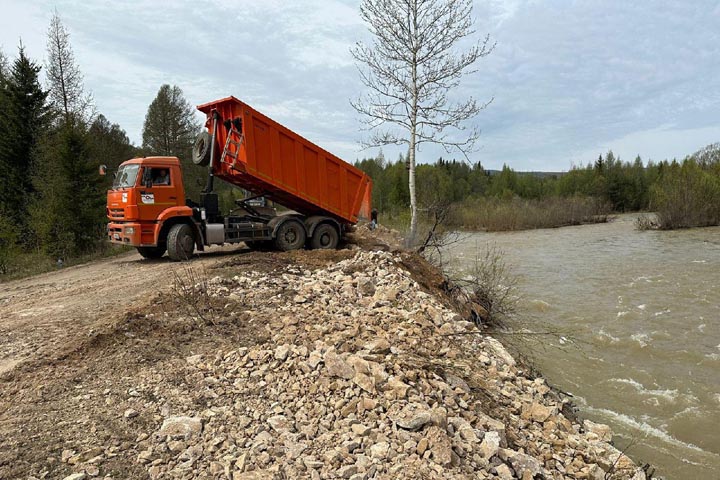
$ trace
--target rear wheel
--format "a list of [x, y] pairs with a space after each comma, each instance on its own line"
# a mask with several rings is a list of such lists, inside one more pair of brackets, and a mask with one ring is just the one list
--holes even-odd
[[186, 224], [177, 224], [172, 226], [168, 234], [167, 241], [168, 256], [174, 261], [181, 261], [191, 258], [195, 247], [195, 240], [193, 236], [192, 228]]
[[165, 246], [159, 246], [155, 247], [136, 247], [141, 256], [147, 259], [157, 259], [161, 258], [164, 254], [166, 250]]
[[275, 244], [278, 250], [284, 251], [295, 250], [303, 247], [306, 240], [306, 235], [304, 226], [299, 222], [292, 219], [281, 224], [276, 233]]
[[322, 224], [317, 226], [313, 234], [311, 241], [311, 247], [314, 249], [333, 249], [337, 248], [339, 241], [339, 234], [336, 228], [329, 224]]

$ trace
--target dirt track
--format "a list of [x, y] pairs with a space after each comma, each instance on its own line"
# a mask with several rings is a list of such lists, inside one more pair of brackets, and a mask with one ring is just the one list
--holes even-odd
[[[87, 337], [125, 312], [128, 307], [146, 303], [152, 293], [171, 287], [173, 280], [173, 273], [183, 268], [182, 264], [174, 263], [165, 258], [155, 261], [145, 260], [136, 253], [129, 253], [124, 255], [10, 282], [0, 285], [0, 375], [25, 362], [57, 357], [77, 341]], [[200, 255], [192, 264], [194, 268], [210, 268], [248, 250], [243, 247], [234, 246], [214, 249]]]

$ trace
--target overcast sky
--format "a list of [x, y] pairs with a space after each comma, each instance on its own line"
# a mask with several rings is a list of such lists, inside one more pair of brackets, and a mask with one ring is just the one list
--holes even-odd
[[[458, 96], [472, 95], [483, 101], [494, 97], [494, 102], [473, 121], [482, 131], [480, 149], [470, 157], [488, 168], [499, 168], [505, 163], [518, 170], [566, 171], [573, 164], [587, 163], [609, 149], [629, 161], [639, 154], [645, 159], [679, 158], [720, 139], [720, 0], [667, 1], [589, 0], [494, 0], [474, 2], [478, 33], [489, 33], [497, 43], [496, 51], [478, 63], [478, 72], [465, 80]], [[100, 112], [126, 130], [133, 143], [139, 144], [146, 109], [162, 83], [178, 84], [193, 105], [232, 94], [348, 161], [377, 153], [360, 150], [360, 121], [348, 101], [363, 91], [348, 48], [368, 34], [358, 14], [359, 0], [333, 0], [89, 1], [28, 1], [0, 0], [0, 48], [13, 59], [20, 37], [30, 57], [44, 62], [47, 26], [56, 7], [70, 33], [73, 49]], [[443, 151], [427, 146], [418, 155], [421, 162], [434, 162]], [[396, 159], [398, 148], [384, 148], [385, 157]]]

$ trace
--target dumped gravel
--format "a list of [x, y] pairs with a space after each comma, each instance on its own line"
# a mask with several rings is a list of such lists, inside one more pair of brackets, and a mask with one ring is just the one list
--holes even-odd
[[[567, 400], [555, 393], [542, 378], [533, 378], [497, 341], [484, 335], [473, 324], [445, 306], [440, 294], [422, 287], [404, 266], [409, 263], [405, 253], [354, 251], [322, 267], [295, 262], [262, 271], [246, 270], [191, 286], [196, 309], [177, 312], [162, 321], [195, 325], [188, 335], [202, 337], [230, 318], [238, 325], [252, 325], [253, 341], [203, 341], [202, 348], [188, 347], [133, 365], [131, 372], [108, 372], [103, 393], [96, 378], [82, 377], [77, 395], [92, 389], [81, 405], [111, 412], [119, 433], [63, 439], [69, 446], [55, 449], [33, 463], [25, 478], [137, 478], [140, 473], [152, 479], [216, 478], [229, 480], [291, 478], [400, 479], [404, 478], [645, 479], [644, 473], [609, 443], [612, 435], [607, 427], [590, 422], [576, 423]], [[156, 313], [145, 313], [134, 322], [157, 322]], [[70, 421], [85, 418], [80, 411], [66, 413]], [[0, 475], [13, 459], [0, 460]]]

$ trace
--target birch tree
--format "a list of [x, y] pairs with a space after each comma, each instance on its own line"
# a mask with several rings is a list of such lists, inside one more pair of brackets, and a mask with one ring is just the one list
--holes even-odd
[[76, 62], [70, 41], [68, 32], [62, 23], [57, 10], [53, 15], [47, 35], [47, 50], [48, 58], [46, 68], [46, 74], [49, 85], [50, 99], [56, 109], [61, 112], [65, 121], [69, 122], [73, 119], [86, 122], [90, 121], [94, 114], [94, 108], [92, 95], [84, 93], [83, 76]]
[[[472, 14], [472, 0], [363, 0], [360, 9], [361, 16], [367, 24], [372, 36], [371, 43], [358, 42], [352, 50], [366, 93], [351, 104], [363, 117], [363, 122], [372, 135], [363, 142], [365, 148], [393, 144], [408, 145], [409, 183], [411, 215], [409, 242], [414, 241], [417, 233], [418, 211], [415, 178], [416, 152], [423, 143], [434, 143], [443, 146], [447, 152], [458, 151], [466, 156], [473, 148], [479, 136], [479, 129], [466, 124], [491, 102], [478, 102], [473, 96], [459, 102], [452, 99], [452, 91], [457, 89], [463, 76], [475, 72], [472, 68], [476, 61], [490, 53], [495, 48], [488, 35], [478, 40], [473, 40], [475, 33]], [[464, 40], [469, 46], [464, 49], [459, 48]]]

